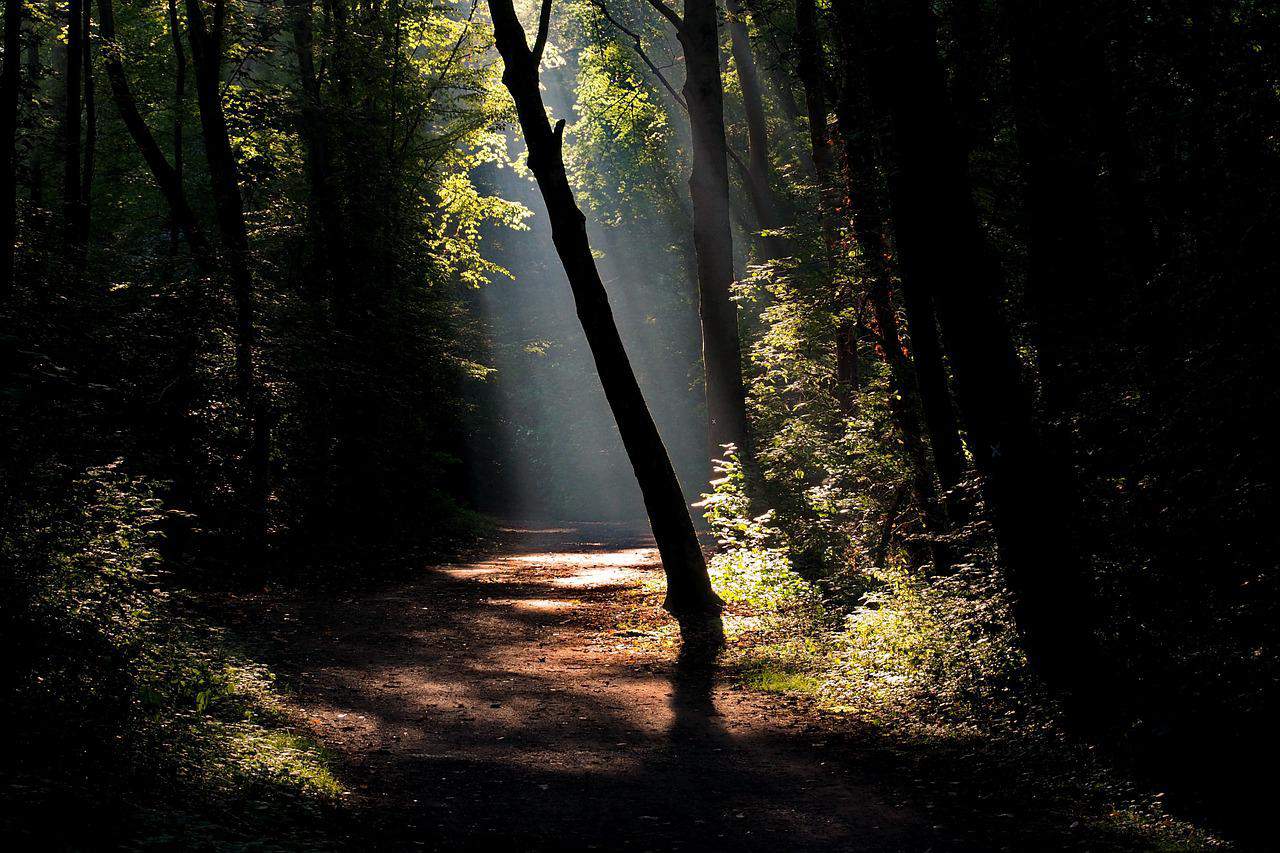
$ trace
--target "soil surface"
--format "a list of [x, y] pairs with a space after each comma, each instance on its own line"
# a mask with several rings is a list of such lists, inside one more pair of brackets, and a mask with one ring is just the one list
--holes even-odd
[[569, 527], [523, 526], [507, 529], [507, 545], [491, 556], [473, 562], [424, 568], [408, 580], [371, 592], [250, 597], [236, 603], [240, 629], [263, 643], [276, 667], [296, 685], [300, 715], [328, 750], [358, 812], [368, 816], [386, 849], [497, 850], [936, 851], [962, 849], [960, 842], [917, 810], [898, 805], [868, 770], [829, 749], [805, 708], [780, 697], [722, 683], [707, 666], [677, 663], [670, 652], [638, 652], [617, 627], [645, 575], [662, 572], [650, 536], [632, 527], [595, 524]]

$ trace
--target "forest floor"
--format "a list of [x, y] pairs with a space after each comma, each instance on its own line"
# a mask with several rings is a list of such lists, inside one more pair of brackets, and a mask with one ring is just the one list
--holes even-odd
[[962, 760], [909, 754], [867, 725], [824, 713], [803, 697], [754, 690], [734, 674], [679, 664], [670, 647], [634, 642], [637, 624], [661, 620], [656, 597], [642, 589], [662, 571], [648, 534], [635, 528], [594, 524], [569, 527], [521, 526], [505, 529], [503, 546], [476, 561], [431, 567], [372, 591], [297, 591], [233, 597], [214, 605], [291, 686], [296, 717], [327, 750], [343, 788], [343, 811], [358, 815], [343, 842], [366, 849], [513, 850], [937, 851], [946, 850], [1148, 850], [1141, 832], [1098, 835], [1070, 804], [1037, 802], [1000, 774]]

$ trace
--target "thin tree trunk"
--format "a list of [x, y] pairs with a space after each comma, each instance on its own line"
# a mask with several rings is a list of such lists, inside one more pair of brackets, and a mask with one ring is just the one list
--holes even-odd
[[718, 613], [723, 604], [711, 588], [705, 563], [686, 504], [667, 453], [646, 404], [621, 341], [587, 237], [585, 219], [571, 192], [562, 156], [563, 119], [553, 129], [548, 122], [539, 86], [538, 67], [545, 38], [545, 22], [531, 51], [511, 0], [489, 0], [497, 45], [504, 62], [503, 81], [514, 99], [529, 153], [528, 162], [548, 209], [554, 242], [569, 281], [577, 309], [603, 387], [642, 493], [667, 576], [666, 609], [683, 623], [701, 621]]
[[[733, 59], [742, 92], [744, 111], [748, 133], [748, 154], [746, 164], [751, 179], [748, 185], [759, 226], [763, 231], [775, 231], [785, 226], [785, 220], [775, 188], [775, 177], [771, 162], [769, 136], [761, 84], [753, 50], [746, 25], [746, 11], [737, 0], [726, 0], [727, 22]], [[788, 240], [775, 235], [762, 238], [762, 247], [769, 258], [781, 258], [789, 253]]]
[[[63, 157], [63, 201], [64, 221], [68, 242], [73, 248], [82, 244], [81, 219], [81, 143], [83, 44], [83, 0], [68, 0], [66, 57], [64, 78], [62, 151]], [[73, 254], [78, 254], [78, 249], [73, 249]]]
[[97, 118], [91, 34], [91, 0], [83, 0], [83, 27], [82, 56], [83, 98], [85, 121], [82, 170], [80, 185], [80, 219], [79, 227], [82, 240], [87, 241], [91, 216], [91, 197], [95, 166], [97, 135]]
[[969, 185], [965, 150], [948, 101], [928, 0], [838, 0], [851, 5], [861, 50], [870, 57], [872, 87], [891, 122], [891, 148], [895, 156], [889, 184], [905, 286], [923, 289], [935, 300], [957, 379], [958, 397], [975, 460], [984, 476], [984, 495], [996, 529], [1001, 560], [1015, 601], [1015, 615], [1029, 658], [1047, 681], [1063, 692], [1081, 723], [1102, 710], [1097, 700], [1113, 683], [1093, 630], [1097, 616], [1082, 561], [1065, 525], [1073, 509], [1062, 466], [1043, 451], [1032, 421], [1031, 404], [999, 305], [1000, 272], [985, 243]]
[[169, 28], [174, 55], [174, 83], [172, 133], [172, 166], [178, 185], [182, 185], [184, 170], [184, 123], [186, 96], [187, 58], [181, 35], [181, 30], [176, 0], [167, 0]]
[[[796, 0], [795, 7], [797, 49], [800, 55], [797, 68], [805, 96], [810, 144], [815, 177], [818, 183], [821, 225], [829, 266], [834, 276], [834, 261], [838, 253], [838, 231], [835, 212], [842, 206], [837, 184], [831, 138], [828, 125], [827, 83], [825, 69], [825, 49], [819, 34], [815, 0]], [[858, 331], [853, 318], [846, 316], [839, 320], [835, 334], [837, 397], [844, 412], [852, 412], [859, 386], [858, 353]], [[838, 287], [835, 296], [838, 305], [847, 306], [852, 300], [846, 288]]]
[[247, 421], [249, 438], [248, 503], [250, 548], [259, 553], [265, 544], [268, 493], [269, 438], [265, 395], [255, 374], [255, 307], [249, 243], [235, 157], [231, 146], [221, 99], [221, 68], [225, 9], [224, 0], [214, 0], [212, 21], [207, 21], [201, 0], [186, 0], [188, 32], [192, 55], [203, 139], [218, 227], [230, 270], [236, 307], [236, 391]]
[[294, 46], [302, 92], [302, 128], [306, 146], [306, 169], [321, 240], [333, 281], [334, 293], [339, 297], [350, 289], [351, 271], [345, 244], [346, 234], [337, 191], [333, 180], [331, 147], [327, 122], [321, 101], [320, 83], [315, 66], [312, 24], [312, 8], [310, 0], [294, 0]]
[[[30, 184], [29, 197], [33, 218], [39, 217], [43, 203], [43, 183], [44, 179], [43, 158], [35, 152], [30, 152], [29, 157]], [[33, 92], [37, 89], [41, 74], [40, 39], [33, 21], [28, 30], [28, 35], [26, 56], [27, 84]]]
[[[870, 110], [857, 108], [866, 98], [864, 76], [847, 55], [844, 79], [838, 111], [847, 164], [847, 188], [852, 216], [854, 236], [859, 246], [864, 276], [869, 282], [869, 299], [871, 303], [885, 362], [889, 369], [890, 407], [910, 465], [912, 491], [923, 516], [927, 532], [940, 534], [945, 527], [925, 440], [924, 411], [912, 363], [903, 351], [897, 316], [892, 299], [892, 270], [885, 238], [884, 207], [871, 136], [872, 126]], [[934, 451], [960, 453], [959, 435], [952, 421], [950, 436], [939, 437]], [[945, 568], [946, 561], [940, 549], [935, 547], [933, 555], [937, 568]]]
[[[140, 113], [123, 67], [116, 39], [113, 0], [98, 0], [100, 34], [106, 43], [103, 65], [111, 88], [116, 110], [147, 165], [168, 207], [170, 219], [174, 226], [181, 231], [188, 243], [195, 261], [203, 273], [215, 272], [216, 264], [212, 250], [199, 227], [195, 215], [188, 202], [177, 165], [171, 165]], [[175, 144], [175, 161], [180, 164], [180, 151]], [[175, 106], [175, 111], [180, 111], [180, 104]], [[180, 61], [179, 68], [186, 63]]]
[[[873, 106], [865, 59], [858, 45], [858, 22], [851, 3], [837, 3], [835, 9], [842, 34], [844, 80], [838, 108], [848, 167], [848, 190], [853, 209], [855, 234], [869, 263], [888, 263], [887, 219], [876, 164], [879, 159], [875, 138], [885, 135], [884, 118]], [[962, 478], [967, 467], [941, 347], [933, 302], [923, 287], [905, 287], [902, 292], [909, 333], [915, 383], [939, 481], [944, 492], [950, 495]], [[962, 508], [949, 499], [948, 508], [954, 521], [962, 515]]]
[[17, 233], [16, 182], [16, 142], [21, 54], [20, 42], [23, 7], [23, 0], [5, 0], [3, 31], [4, 66], [0, 69], [0, 308], [7, 303], [12, 287]]

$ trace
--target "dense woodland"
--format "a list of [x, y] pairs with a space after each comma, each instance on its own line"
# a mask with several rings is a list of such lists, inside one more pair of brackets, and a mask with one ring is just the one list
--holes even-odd
[[1275, 423], [1280, 412], [1280, 9], [1262, 0], [559, 0], [48, 0], [6, 0], [0, 96], [0, 545], [5, 655], [3, 832], [25, 838], [70, 808], [87, 817], [50, 848], [91, 849], [79, 831], [134, 849], [160, 849], [191, 831], [217, 848], [238, 802], [268, 801], [310, 850], [337, 807], [322, 752], [279, 720], [272, 677], [201, 602], [239, 590], [364, 588], [492, 542], [500, 519], [649, 519], [666, 573], [666, 607], [691, 641], [725, 643], [720, 612], [764, 597], [779, 614], [772, 633], [746, 653], [729, 621], [726, 655], [806, 671], [825, 697], [906, 732], [962, 731], [1010, 750], [1040, 737], [1081, 744], [1117, 771], [1168, 793], [1175, 812], [1247, 841], [1265, 816], [1279, 686]]

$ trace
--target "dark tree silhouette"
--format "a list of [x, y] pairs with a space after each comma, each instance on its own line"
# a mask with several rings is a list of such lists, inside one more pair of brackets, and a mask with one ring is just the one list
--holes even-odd
[[570, 188], [562, 154], [564, 120], [551, 127], [540, 92], [538, 68], [547, 36], [551, 0], [543, 0], [539, 30], [532, 50], [510, 0], [489, 0], [497, 45], [504, 62], [503, 82], [514, 100], [529, 153], [528, 164], [535, 177], [548, 210], [553, 239], [572, 290], [578, 314], [604, 390], [639, 485], [668, 580], [664, 607], [683, 623], [698, 622], [719, 612], [722, 603], [711, 587], [705, 563], [685, 501], [666, 450], [646, 404], [619, 335], [588, 240], [584, 218]]

